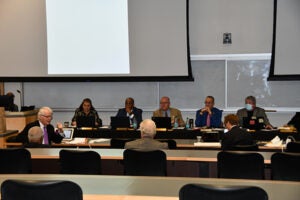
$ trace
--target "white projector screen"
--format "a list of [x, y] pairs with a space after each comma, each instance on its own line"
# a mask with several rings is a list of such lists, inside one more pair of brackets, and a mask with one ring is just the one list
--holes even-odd
[[272, 57], [270, 71], [269, 80], [300, 80], [300, 42], [299, 38], [300, 34], [300, 0], [274, 0], [274, 25]]
[[5, 81], [150, 81], [171, 80], [176, 81], [193, 80], [190, 64], [188, 30], [188, 0], [62, 0], [0, 0], [0, 67], [1, 71], [0, 80]]

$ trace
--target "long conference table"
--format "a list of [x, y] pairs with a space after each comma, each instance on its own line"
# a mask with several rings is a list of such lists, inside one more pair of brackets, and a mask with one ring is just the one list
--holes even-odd
[[47, 174], [40, 175], [35, 174], [25, 175], [21, 174], [17, 175], [4, 174], [6, 175], [0, 175], [0, 185], [5, 180], [9, 179], [26, 180], [68, 180], [77, 183], [82, 189], [85, 200], [103, 199], [114, 200], [135, 200], [139, 199], [151, 200], [155, 200], [159, 199], [164, 200], [178, 200], [179, 192], [180, 188], [186, 184], [192, 183], [201, 184], [237, 186], [257, 186], [263, 188], [267, 193], [270, 200], [298, 200], [300, 195], [300, 182], [282, 181], [258, 180], [232, 179], [204, 178], [171, 177], [167, 177], [121, 176], [91, 175], [69, 175]]
[[[105, 128], [84, 128], [80, 129], [74, 128], [74, 137], [95, 138], [140, 138], [140, 130], [126, 129], [112, 130], [108, 128], [104, 127]], [[157, 139], [195, 139], [199, 136], [201, 136], [205, 133], [219, 133], [221, 139], [225, 131], [222, 129], [201, 129], [197, 128], [193, 129], [185, 129], [181, 128], [179, 129], [157, 129], [157, 133], [155, 137]], [[249, 132], [253, 137], [254, 140], [259, 141], [269, 141], [277, 136], [281, 139], [285, 141], [288, 136], [293, 136], [296, 140], [300, 140], [300, 133], [294, 132], [283, 132], [277, 129], [269, 130], [265, 129], [261, 130], [253, 131], [255, 130], [249, 130]]]
[[[166, 153], [167, 159], [167, 176], [174, 177], [206, 177], [217, 178], [217, 154], [221, 151], [215, 150], [162, 150]], [[40, 174], [54, 174], [60, 172], [59, 157], [59, 152], [62, 148], [29, 148], [28, 150], [30, 151], [32, 159], [32, 169], [33, 173]], [[92, 148], [87, 150], [95, 151], [100, 154], [101, 158], [102, 168], [102, 174], [107, 175], [123, 175], [124, 171], [123, 161], [123, 155], [124, 149], [108, 149], [100, 148], [94, 149]], [[274, 152], [258, 152], [263, 156], [266, 167], [265, 173], [266, 179], [270, 179], [271, 177], [269, 165], [270, 165], [270, 159]], [[70, 150], [78, 150], [85, 151], [88, 149], [67, 148]]]

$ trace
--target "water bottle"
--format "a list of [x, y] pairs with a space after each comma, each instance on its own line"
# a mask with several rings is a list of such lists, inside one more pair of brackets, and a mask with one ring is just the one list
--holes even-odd
[[174, 127], [175, 129], [178, 128], [178, 122], [176, 117], [175, 116], [174, 123]]
[[137, 121], [135, 117], [134, 116], [132, 126], [135, 131], [137, 128]]
[[186, 122], [185, 125], [186, 129], [189, 129], [190, 128], [189, 119], [190, 118], [186, 118]]

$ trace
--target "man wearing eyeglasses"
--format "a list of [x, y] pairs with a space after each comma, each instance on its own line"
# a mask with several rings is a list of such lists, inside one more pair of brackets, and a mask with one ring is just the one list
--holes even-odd
[[51, 145], [52, 142], [56, 143], [60, 143], [64, 137], [63, 131], [62, 129], [63, 127], [61, 123], [57, 123], [57, 130], [56, 132], [52, 124], [51, 123], [53, 116], [53, 112], [51, 108], [47, 107], [43, 107], [39, 109], [38, 116], [38, 120], [34, 122], [27, 124], [25, 128], [23, 130], [16, 138], [16, 142], [28, 143], [28, 135], [29, 129], [35, 126], [39, 126], [42, 129], [43, 133], [43, 140], [42, 144], [49, 145]]
[[170, 102], [170, 98], [165, 96], [160, 99], [160, 108], [157, 110], [153, 112], [153, 117], [171, 117], [172, 121], [172, 125], [174, 122], [173, 120], [176, 120], [179, 126], [185, 126], [185, 124], [182, 117], [181, 111], [175, 108], [170, 107], [171, 103]]

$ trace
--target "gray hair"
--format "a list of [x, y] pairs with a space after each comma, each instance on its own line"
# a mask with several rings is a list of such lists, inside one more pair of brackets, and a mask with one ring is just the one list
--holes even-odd
[[51, 113], [52, 116], [53, 112], [51, 108], [49, 107], [45, 107], [47, 106], [43, 107], [42, 107], [39, 109], [38, 116], [45, 115], [45, 113], [47, 110], [50, 114]]
[[41, 128], [42, 127], [36, 126], [32, 127], [31, 127], [28, 132], [28, 138], [29, 142], [35, 141], [42, 140], [43, 134], [43, 132]]
[[156, 134], [156, 125], [154, 121], [150, 119], [147, 119], [143, 120], [140, 124], [140, 129], [142, 138], [143, 136], [147, 136], [153, 138]]

